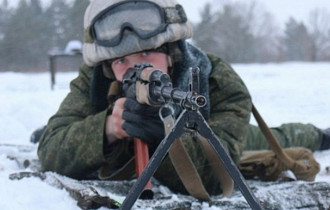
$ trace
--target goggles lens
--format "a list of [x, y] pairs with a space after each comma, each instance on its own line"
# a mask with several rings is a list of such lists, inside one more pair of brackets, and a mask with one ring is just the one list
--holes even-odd
[[119, 44], [123, 36], [124, 31], [128, 30], [133, 32], [142, 39], [146, 39], [154, 36], [166, 30], [167, 25], [165, 18], [165, 13], [164, 9], [155, 4], [151, 2], [145, 1], [130, 1], [117, 4], [105, 10], [92, 21], [91, 35], [92, 35], [94, 40], [101, 46], [111, 47], [115, 46]]

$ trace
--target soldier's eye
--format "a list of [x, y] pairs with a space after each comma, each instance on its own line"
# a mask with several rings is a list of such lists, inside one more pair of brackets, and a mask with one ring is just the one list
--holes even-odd
[[126, 62], [126, 58], [124, 57], [122, 58], [117, 59], [112, 63], [117, 64], [124, 64]]

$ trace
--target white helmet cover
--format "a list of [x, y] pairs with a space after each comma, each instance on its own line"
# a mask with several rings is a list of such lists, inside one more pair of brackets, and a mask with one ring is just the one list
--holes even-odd
[[[110, 46], [101, 46], [97, 44], [95, 40], [91, 39], [90, 30], [93, 20], [97, 16], [103, 11], [112, 6], [118, 3], [125, 2], [132, 2], [132, 0], [92, 0], [90, 4], [87, 8], [85, 14], [84, 21], [85, 39], [83, 47], [83, 56], [85, 63], [89, 66], [95, 66], [102, 61], [120, 57], [145, 50], [155, 49], [166, 43], [174, 42], [180, 40], [187, 39], [192, 37], [192, 27], [189, 21], [178, 23], [169, 23], [165, 31], [157, 34], [151, 37], [146, 39], [142, 39], [133, 32], [124, 33], [122, 39], [118, 45], [109, 47]], [[175, 8], [178, 4], [176, 0], [149, 0], [146, 2], [151, 2], [156, 4], [163, 8]], [[134, 2], [138, 2], [137, 0]]]

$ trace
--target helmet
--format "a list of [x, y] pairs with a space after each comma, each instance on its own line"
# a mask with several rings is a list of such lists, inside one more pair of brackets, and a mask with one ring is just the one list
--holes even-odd
[[145, 50], [155, 49], [166, 43], [176, 42], [175, 41], [187, 39], [192, 37], [192, 27], [186, 16], [182, 6], [177, 3], [176, 0], [93, 0], [85, 11], [84, 24], [85, 35], [83, 49], [83, 56], [85, 63], [89, 66], [95, 66], [102, 61], [120, 57]]

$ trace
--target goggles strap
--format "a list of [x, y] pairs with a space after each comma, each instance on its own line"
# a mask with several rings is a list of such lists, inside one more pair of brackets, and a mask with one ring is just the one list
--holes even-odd
[[91, 27], [89, 26], [85, 29], [84, 34], [84, 43], [93, 43], [94, 41], [94, 40], [91, 34]]
[[168, 7], [164, 8], [166, 16], [166, 23], [182, 23], [187, 22], [187, 17], [183, 8], [181, 5], [178, 4], [174, 7]]

